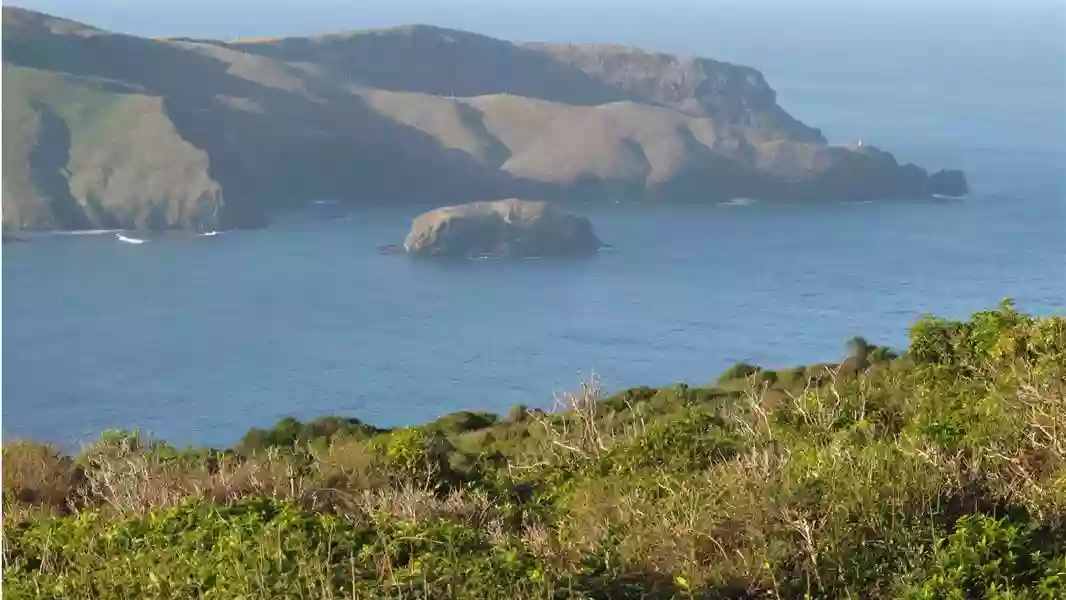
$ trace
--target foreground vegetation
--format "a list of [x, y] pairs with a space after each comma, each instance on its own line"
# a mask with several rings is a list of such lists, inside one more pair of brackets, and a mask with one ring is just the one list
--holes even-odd
[[4, 555], [3, 592], [11, 598], [966, 598], [1027, 599], [1066, 598], [1066, 319], [1026, 317], [1006, 304], [962, 322], [926, 318], [912, 326], [910, 346], [901, 356], [853, 339], [844, 362], [775, 372], [743, 364], [730, 369], [714, 387], [637, 388], [601, 400], [595, 380], [564, 397], [559, 411], [543, 412], [516, 407], [506, 416], [462, 412], [419, 427], [382, 430], [348, 419], [284, 420], [270, 430], [251, 430], [233, 450], [181, 450], [128, 433], [109, 433], [74, 458], [26, 441], [3, 447]]

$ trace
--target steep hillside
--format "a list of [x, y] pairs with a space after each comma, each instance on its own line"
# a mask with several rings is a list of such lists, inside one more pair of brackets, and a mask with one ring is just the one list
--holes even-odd
[[766, 82], [762, 74], [754, 69], [702, 58], [673, 56], [617, 46], [530, 44], [526, 46], [548, 56], [557, 62], [580, 70], [597, 81], [624, 90], [627, 95], [637, 101], [673, 108], [694, 116], [710, 117], [722, 123], [752, 128], [766, 135], [781, 135], [797, 141], [826, 142], [820, 132], [795, 120], [776, 103], [776, 93]]
[[936, 184], [918, 167], [900, 167], [890, 155], [868, 148], [828, 147], [818, 131], [793, 120], [776, 102], [775, 94], [756, 70], [718, 62], [602, 46], [519, 45], [469, 33], [422, 26], [314, 37], [232, 41], [140, 38], [117, 34], [22, 9], [4, 7], [4, 228], [149, 227], [209, 228], [262, 225], [272, 212], [324, 196], [361, 204], [428, 200], [443, 203], [521, 195], [563, 200], [581, 196], [705, 201], [737, 195], [789, 199], [829, 195], [867, 197], [930, 194]]
[[103, 84], [44, 71], [4, 65], [4, 221], [18, 227], [41, 228], [95, 228], [130, 224], [140, 227], [198, 227], [215, 222], [224, 208], [219, 184], [208, 174], [208, 154], [182, 139], [168, 115], [162, 98], [116, 90]]

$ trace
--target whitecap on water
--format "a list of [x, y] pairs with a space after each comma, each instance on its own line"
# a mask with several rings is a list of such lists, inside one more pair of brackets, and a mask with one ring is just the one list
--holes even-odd
[[110, 234], [122, 231], [118, 229], [93, 229], [91, 230], [83, 230], [59, 231], [49, 232], [50, 235], [73, 235], [77, 236]]
[[143, 244], [146, 240], [139, 238], [135, 238], [126, 236], [121, 233], [116, 233], [116, 240], [129, 244]]
[[724, 206], [745, 206], [753, 204], [756, 202], [754, 199], [743, 197], [739, 197], [737, 198], [733, 198], [729, 200], [718, 203]]

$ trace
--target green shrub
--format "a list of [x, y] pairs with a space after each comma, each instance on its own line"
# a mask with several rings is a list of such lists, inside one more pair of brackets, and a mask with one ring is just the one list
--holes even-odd
[[719, 376], [718, 383], [723, 383], [742, 379], [746, 379], [751, 377], [762, 371], [761, 367], [747, 363], [739, 362], [730, 367]]
[[293, 417], [286, 417], [280, 420], [269, 430], [253, 428], [244, 435], [237, 448], [241, 453], [250, 454], [272, 448], [292, 450], [295, 446], [312, 444], [323, 446], [328, 445], [333, 439], [342, 437], [362, 439], [386, 431], [366, 424], [357, 419], [332, 416], [324, 416], [305, 423]]
[[446, 436], [431, 428], [418, 428], [412, 427], [397, 429], [372, 439], [371, 447], [384, 457], [384, 464], [394, 481], [412, 483], [416, 485], [428, 486], [441, 491], [453, 488], [465, 477], [453, 467], [454, 462], [459, 459], [453, 458], [457, 451], [455, 447]]
[[629, 475], [649, 470], [684, 473], [705, 469], [715, 462], [727, 460], [737, 454], [742, 447], [742, 443], [717, 413], [702, 407], [693, 407], [680, 411], [669, 418], [652, 422], [643, 432], [639, 432], [612, 447], [600, 460], [595, 469], [602, 474]]
[[966, 515], [959, 519], [954, 532], [938, 541], [929, 566], [921, 575], [922, 581], [914, 583], [905, 592], [904, 597], [915, 600], [930, 600], [942, 598], [1032, 599], [1066, 598], [1066, 532], [1035, 529], [1028, 524], [1013, 522], [1006, 517], [997, 519], [986, 515]]
[[898, 353], [887, 347], [883, 346], [875, 346], [867, 353], [867, 358], [869, 362], [875, 364], [888, 362], [894, 360], [899, 357]]
[[[4, 573], [4, 591], [14, 597], [113, 598], [146, 597], [269, 597], [292, 598], [347, 586], [353, 577], [350, 559], [369, 552], [373, 541], [371, 531], [334, 516], [308, 512], [292, 504], [252, 498], [224, 506], [196, 502], [146, 517], [112, 521], [98, 513], [88, 512], [81, 515], [25, 524], [6, 532], [10, 550]], [[368, 577], [367, 565], [359, 565], [357, 577]]]
[[445, 415], [426, 426], [434, 428], [448, 435], [453, 435], [486, 428], [497, 423], [499, 419], [497, 415], [485, 412], [461, 411]]
[[[21, 525], [8, 533], [11, 550], [5, 565], [4, 591], [13, 597], [112, 598], [211, 598], [404, 597], [427, 593], [432, 597], [502, 597], [506, 593], [545, 587], [547, 568], [526, 549], [513, 543], [493, 544], [477, 529], [446, 520], [411, 523], [394, 520], [356, 524], [344, 518], [311, 512], [291, 503], [249, 498], [225, 507], [195, 502], [144, 518], [110, 521], [95, 513]], [[383, 575], [390, 583], [381, 586]]]

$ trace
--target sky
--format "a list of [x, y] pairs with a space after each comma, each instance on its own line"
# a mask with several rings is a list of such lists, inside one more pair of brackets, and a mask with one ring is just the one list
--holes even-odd
[[[759, 68], [773, 81], [802, 86], [804, 79], [824, 81], [848, 76], [858, 82], [876, 72], [878, 79], [897, 71], [901, 80], [932, 80], [962, 86], [986, 75], [1013, 89], [1066, 86], [1066, 0], [454, 0], [14, 0], [13, 4], [85, 22], [104, 29], [146, 36], [185, 36], [229, 39], [244, 36], [295, 36], [421, 23], [463, 29], [511, 40], [587, 43], [615, 43], [675, 53], [706, 56]], [[908, 77], [907, 68], [923, 70], [925, 78]]]
[[788, 32], [879, 39], [897, 33], [908, 35], [973, 28], [989, 34], [1006, 29], [1024, 30], [1041, 38], [1066, 32], [1066, 0], [778, 0], [261, 0], [16, 0], [13, 4], [87, 22], [102, 28], [140, 35], [165, 35], [226, 38], [255, 35], [299, 35], [417, 23], [462, 28], [500, 37], [552, 41], [602, 41], [606, 39], [659, 46], [690, 45], [702, 36], [722, 36], [759, 29], [767, 33], [784, 34]]

